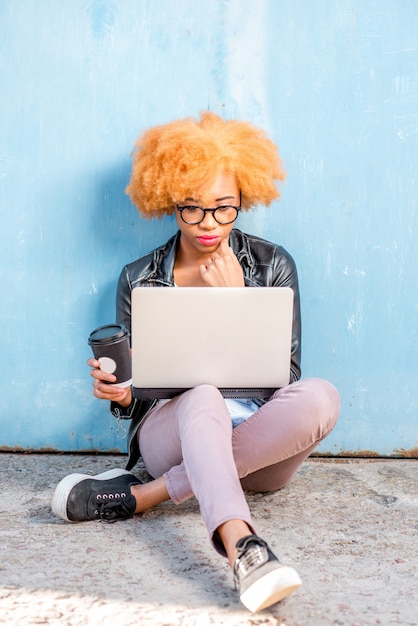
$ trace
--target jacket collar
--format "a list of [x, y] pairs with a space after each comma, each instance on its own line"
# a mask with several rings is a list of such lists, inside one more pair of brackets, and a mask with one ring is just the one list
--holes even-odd
[[249, 239], [247, 235], [238, 229], [233, 229], [230, 234], [229, 243], [233, 251], [237, 257], [244, 271], [245, 276], [251, 277], [254, 271], [255, 265], [255, 261], [251, 251]]

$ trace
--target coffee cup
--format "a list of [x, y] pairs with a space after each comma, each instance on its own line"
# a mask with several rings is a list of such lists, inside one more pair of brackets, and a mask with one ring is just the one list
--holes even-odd
[[122, 324], [115, 323], [99, 327], [92, 331], [89, 337], [88, 342], [92, 349], [94, 356], [100, 363], [100, 369], [116, 376], [116, 382], [108, 384], [120, 387], [127, 387], [131, 385], [132, 381], [132, 369], [129, 334], [127, 328]]

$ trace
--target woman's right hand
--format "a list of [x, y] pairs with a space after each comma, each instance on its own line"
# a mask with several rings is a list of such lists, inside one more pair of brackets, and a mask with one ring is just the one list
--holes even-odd
[[93, 394], [97, 399], [106, 400], [117, 403], [123, 407], [128, 408], [132, 401], [132, 392], [131, 387], [123, 388], [110, 385], [106, 383], [115, 383], [116, 379], [115, 375], [106, 372], [100, 369], [100, 365], [99, 361], [91, 357], [86, 363], [92, 368], [90, 374], [93, 379]]

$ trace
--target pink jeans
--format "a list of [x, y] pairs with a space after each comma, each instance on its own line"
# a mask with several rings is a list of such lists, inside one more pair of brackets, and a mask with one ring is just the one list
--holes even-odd
[[215, 531], [223, 523], [232, 519], [241, 519], [254, 529], [243, 489], [264, 492], [280, 489], [289, 482], [301, 464], [334, 427], [338, 417], [340, 401], [338, 392], [328, 381], [310, 377], [294, 383], [275, 392], [267, 403], [249, 418], [233, 430], [230, 416], [223, 398], [218, 389], [210, 385], [201, 385], [152, 410], [139, 432], [139, 441], [144, 464], [153, 478], [163, 476], [171, 499], [176, 505], [196, 495], [203, 519], [216, 549], [224, 555], [224, 550]]

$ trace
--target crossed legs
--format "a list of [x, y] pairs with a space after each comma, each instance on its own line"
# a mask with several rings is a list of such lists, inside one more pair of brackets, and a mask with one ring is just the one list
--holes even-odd
[[281, 488], [289, 482], [299, 467], [320, 441], [326, 437], [335, 425], [339, 410], [339, 394], [331, 384], [321, 379], [304, 379], [275, 392], [270, 400], [253, 415], [232, 431], [230, 417], [222, 397], [217, 389], [208, 385], [202, 385], [154, 409], [148, 417], [139, 434], [139, 441], [145, 465], [150, 474], [157, 479], [146, 485], [137, 485], [131, 489], [137, 501], [137, 512], [143, 511], [169, 498], [178, 504], [195, 495], [199, 503], [203, 518], [216, 549], [232, 559], [237, 538], [253, 531], [251, 517], [243, 490], [269, 491]]

